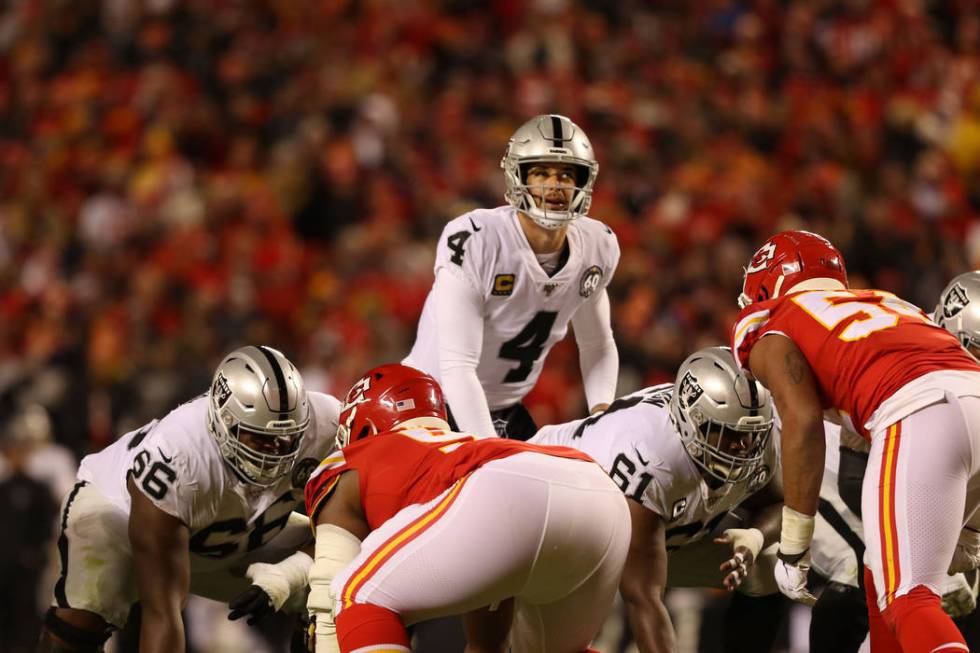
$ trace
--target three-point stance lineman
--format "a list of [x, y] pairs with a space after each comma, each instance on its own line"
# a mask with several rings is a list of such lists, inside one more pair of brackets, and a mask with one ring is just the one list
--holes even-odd
[[340, 651], [409, 651], [406, 625], [441, 616], [463, 614], [469, 652], [480, 653], [508, 651], [508, 634], [514, 652], [575, 653], [586, 651], [611, 606], [629, 545], [630, 519], [624, 496], [601, 468], [577, 450], [449, 431], [440, 385], [428, 375], [403, 365], [387, 365], [370, 371], [349, 391], [341, 412], [343, 449], [322, 462], [306, 486], [307, 508], [316, 527], [316, 561], [310, 572], [309, 606], [316, 616], [317, 653], [338, 650], [333, 637], [334, 619]]
[[[628, 498], [632, 521], [632, 543], [620, 586], [636, 643], [642, 653], [669, 652], [676, 648], [673, 626], [663, 601], [664, 587], [674, 586], [739, 588], [753, 596], [778, 592], [771, 579], [772, 563], [754, 566], [765, 543], [773, 543], [778, 533], [778, 511], [782, 501], [774, 478], [778, 456], [771, 435], [774, 417], [768, 391], [741, 374], [728, 348], [708, 347], [692, 354], [680, 365], [675, 383], [647, 388], [618, 399], [603, 413], [565, 424], [542, 427], [531, 443], [569, 446], [585, 452], [604, 467]], [[723, 518], [749, 498], [757, 510], [749, 527], [715, 530]], [[713, 542], [704, 538], [714, 531], [720, 537]]]
[[947, 572], [965, 571], [980, 565], [980, 496], [975, 489], [980, 476], [980, 366], [950, 333], [939, 327], [914, 306], [889, 293], [873, 290], [849, 290], [843, 257], [826, 239], [808, 232], [794, 231], [774, 235], [756, 252], [746, 269], [740, 303], [744, 308], [732, 331], [733, 349], [739, 362], [772, 392], [782, 423], [782, 460], [785, 500], [776, 577], [782, 591], [793, 599], [813, 602], [805, 583], [826, 450], [822, 410], [831, 408], [846, 427], [870, 441], [871, 449], [862, 494], [862, 517], [866, 548], [865, 562], [871, 644], [874, 651], [911, 653], [967, 649], [960, 633], [940, 605], [941, 583]]
[[[302, 601], [311, 557], [297, 550], [309, 541], [309, 521], [295, 510], [302, 502], [302, 491], [309, 474], [334, 443], [340, 402], [327, 395], [306, 391], [298, 371], [279, 351], [263, 346], [234, 350], [219, 364], [208, 392], [120, 439], [111, 446], [82, 460], [76, 485], [63, 506], [60, 537], [61, 575], [54, 589], [54, 607], [47, 613], [40, 649], [48, 651], [99, 651], [113, 629], [122, 627], [132, 604], [139, 600], [142, 606], [140, 651], [183, 652], [184, 634], [180, 612], [189, 593], [227, 602], [253, 584], [261, 586], [276, 610], [293, 594]], [[240, 571], [251, 563], [279, 563], [251, 565], [247, 579]]]
[[534, 387], [550, 348], [565, 336], [570, 322], [574, 327], [587, 403], [593, 412], [606, 406], [614, 398], [618, 371], [618, 355], [612, 333], [606, 288], [619, 261], [617, 236], [604, 224], [587, 216], [598, 168], [592, 146], [581, 128], [563, 115], [539, 115], [521, 126], [511, 138], [501, 164], [505, 173], [507, 206], [475, 210], [455, 218], [445, 226], [437, 247], [434, 285], [425, 303], [415, 344], [403, 363], [431, 374], [444, 387], [452, 424], [465, 432], [526, 440], [537, 428], [521, 401]]

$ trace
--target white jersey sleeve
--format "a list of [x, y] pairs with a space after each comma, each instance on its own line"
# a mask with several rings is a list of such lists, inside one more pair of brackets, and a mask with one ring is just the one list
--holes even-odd
[[[566, 335], [571, 320], [581, 306], [606, 288], [618, 263], [619, 249], [614, 233], [600, 222], [586, 217], [577, 219], [569, 226], [567, 258], [562, 266], [550, 276], [542, 269], [529, 245], [513, 207], [506, 206], [488, 210], [480, 209], [460, 216], [447, 224], [437, 247], [435, 269], [436, 275], [450, 274], [464, 281], [473, 291], [483, 323], [476, 374], [491, 411], [510, 407], [520, 402], [534, 386], [550, 349]], [[454, 307], [436, 307], [436, 293], [430, 292], [423, 309], [416, 341], [404, 363], [425, 371], [442, 382], [441, 348], [445, 332], [459, 328], [452, 319]], [[447, 316], [445, 325], [439, 315]]]

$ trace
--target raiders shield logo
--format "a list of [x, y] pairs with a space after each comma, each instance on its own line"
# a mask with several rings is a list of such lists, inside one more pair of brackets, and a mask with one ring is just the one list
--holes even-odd
[[213, 383], [211, 391], [213, 399], [219, 408], [223, 407], [227, 402], [231, 395], [231, 392], [226, 378], [223, 374], [219, 372]]
[[310, 476], [319, 464], [316, 458], [306, 457], [295, 463], [292, 472], [291, 481], [293, 488], [304, 488]]
[[580, 295], [586, 298], [590, 297], [598, 288], [603, 275], [603, 271], [599, 266], [593, 265], [586, 270], [583, 275], [580, 284]]
[[962, 311], [969, 304], [970, 300], [964, 287], [960, 283], [956, 283], [949, 291], [943, 301], [942, 312], [943, 318], [948, 319], [953, 317]]
[[703, 394], [703, 390], [696, 379], [690, 371], [687, 371], [682, 379], [678, 391], [678, 399], [681, 405], [689, 409], [698, 399]]

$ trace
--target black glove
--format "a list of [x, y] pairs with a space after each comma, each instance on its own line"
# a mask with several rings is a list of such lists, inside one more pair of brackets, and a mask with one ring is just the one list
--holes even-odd
[[249, 615], [247, 625], [253, 625], [274, 612], [271, 600], [267, 593], [260, 586], [252, 584], [249, 588], [229, 602], [229, 607], [231, 611], [228, 616], [228, 620], [236, 620]]

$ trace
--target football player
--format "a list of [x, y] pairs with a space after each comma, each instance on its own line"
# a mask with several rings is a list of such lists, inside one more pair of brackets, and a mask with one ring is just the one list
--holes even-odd
[[980, 495], [968, 488], [980, 475], [980, 398], [980, 364], [961, 347], [959, 341], [914, 306], [889, 293], [875, 290], [849, 290], [843, 256], [828, 240], [809, 232], [795, 231], [774, 235], [756, 252], [746, 268], [740, 304], [744, 307], [731, 333], [736, 359], [772, 392], [782, 421], [781, 452], [785, 497], [776, 573], [777, 582], [785, 595], [812, 605], [814, 599], [805, 586], [825, 455], [823, 409], [871, 444], [862, 495], [862, 520], [867, 551], [865, 577], [872, 648], [876, 651], [968, 650], [962, 637], [940, 603], [941, 583], [947, 572], [967, 571], [980, 565], [980, 514], [975, 513]]
[[509, 643], [515, 652], [562, 653], [586, 651], [612, 604], [629, 545], [630, 515], [622, 493], [600, 467], [579, 451], [450, 431], [441, 388], [431, 376], [403, 365], [386, 365], [369, 371], [348, 393], [341, 411], [341, 450], [323, 461], [306, 486], [307, 509], [316, 527], [316, 561], [310, 572], [311, 589], [308, 603], [316, 622], [316, 651], [410, 651], [406, 625], [439, 616], [463, 614], [470, 651], [506, 651]]
[[604, 407], [614, 398], [618, 369], [618, 355], [611, 329], [607, 287], [619, 260], [619, 246], [614, 232], [602, 223], [587, 216], [599, 167], [591, 143], [582, 129], [565, 116], [540, 114], [521, 126], [511, 138], [501, 163], [506, 183], [507, 205], [492, 209], [478, 209], [459, 216], [447, 224], [437, 246], [434, 284], [424, 305], [416, 341], [404, 363], [431, 374], [445, 389], [451, 424], [466, 432], [527, 440], [537, 429], [521, 402], [535, 384], [550, 348], [565, 336], [570, 322], [574, 327], [587, 401], [593, 412]]
[[[738, 588], [752, 596], [779, 595], [771, 579], [772, 563], [753, 568], [763, 548], [776, 540], [781, 499], [774, 477], [777, 466], [777, 452], [771, 436], [774, 415], [768, 391], [740, 373], [729, 349], [710, 346], [691, 355], [680, 366], [674, 383], [651, 387], [615, 400], [604, 412], [571, 423], [542, 427], [531, 443], [570, 446], [586, 453], [604, 467], [628, 499], [632, 521], [632, 541], [621, 584], [632, 631], [641, 653], [676, 650], [674, 631], [662, 598], [665, 586]], [[717, 529], [723, 518], [756, 493], [747, 504], [757, 509], [752, 524], [741, 528]], [[776, 628], [765, 629], [753, 622], [754, 630], [767, 630], [768, 644], [755, 639], [754, 651], [769, 650]], [[735, 631], [726, 628], [726, 642]]]
[[[865, 595], [860, 571], [864, 552], [860, 500], [869, 447], [860, 437], [828, 423], [825, 427], [827, 438], [826, 462], [815, 526], [812, 559], [813, 569], [829, 581], [814, 607], [810, 631], [810, 648], [812, 652], [847, 653], [858, 650], [868, 631]], [[958, 275], [944, 289], [933, 315], [933, 320], [951, 332], [975, 358], [980, 352], [980, 272], [973, 271]], [[977, 587], [966, 580], [962, 573], [945, 577], [942, 588], [942, 604], [946, 613], [955, 618], [964, 616], [975, 610]]]
[[40, 648], [47, 651], [99, 651], [113, 629], [122, 628], [133, 602], [142, 604], [140, 651], [184, 651], [181, 609], [189, 593], [223, 601], [248, 593], [250, 583], [263, 589], [266, 600], [277, 610], [292, 597], [301, 608], [312, 558], [298, 549], [310, 540], [309, 520], [293, 510], [302, 505], [302, 492], [309, 475], [335, 441], [340, 402], [328, 395], [306, 391], [298, 370], [279, 351], [265, 346], [248, 346], [233, 351], [221, 361], [206, 394], [181, 405], [162, 418], [125, 435], [108, 448], [81, 460], [77, 483], [64, 502], [59, 542], [61, 573], [54, 589], [54, 606], [47, 612]]

